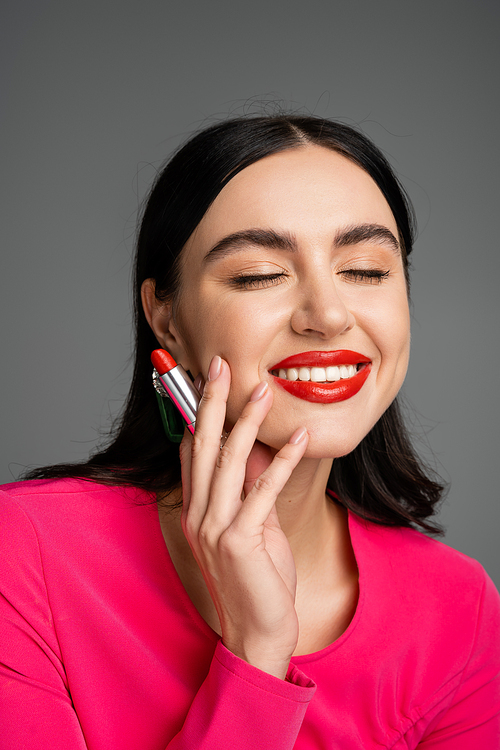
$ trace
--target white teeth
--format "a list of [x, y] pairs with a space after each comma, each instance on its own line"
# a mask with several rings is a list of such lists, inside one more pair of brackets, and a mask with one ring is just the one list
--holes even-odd
[[333, 366], [326, 368], [326, 379], [331, 382], [336, 381], [340, 379], [340, 370], [338, 366]]
[[283, 369], [271, 371], [274, 376], [291, 381], [301, 380], [299, 381], [326, 382], [335, 382], [341, 379], [345, 379], [353, 377], [357, 372], [357, 365], [341, 365], [339, 366], [331, 366], [326, 368], [316, 367], [309, 368], [307, 367]]
[[311, 373], [310, 380], [316, 382], [324, 382], [327, 380], [325, 368], [313, 367], [311, 369]]

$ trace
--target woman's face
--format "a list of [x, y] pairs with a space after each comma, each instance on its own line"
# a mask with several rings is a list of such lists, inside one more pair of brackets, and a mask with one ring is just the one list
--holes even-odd
[[[275, 395], [272, 407], [261, 428], [258, 439], [278, 450], [299, 426], [305, 426], [311, 437], [306, 455], [319, 458], [343, 455], [352, 450], [365, 436], [394, 399], [403, 381], [408, 364], [410, 332], [407, 293], [396, 223], [387, 202], [373, 180], [362, 169], [338, 153], [319, 146], [309, 146], [269, 156], [242, 170], [224, 187], [187, 243], [183, 253], [181, 294], [170, 324], [166, 345], [176, 359], [193, 373], [206, 375], [211, 358], [217, 353], [230, 364], [232, 381], [227, 413], [229, 424], [234, 423], [258, 382], [266, 380]], [[317, 378], [319, 384], [301, 380], [308, 377]]]

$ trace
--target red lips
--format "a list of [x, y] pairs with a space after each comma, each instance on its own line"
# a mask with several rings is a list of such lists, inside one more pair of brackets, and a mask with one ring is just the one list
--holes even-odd
[[357, 364], [361, 366], [356, 375], [350, 378], [328, 383], [318, 383], [310, 381], [292, 381], [273, 376], [277, 383], [290, 394], [307, 401], [319, 403], [333, 403], [349, 399], [358, 393], [364, 384], [371, 370], [371, 360], [362, 354], [348, 350], [338, 350], [334, 351], [320, 351], [306, 352], [291, 356], [274, 365], [270, 370], [274, 370], [304, 367], [325, 367], [339, 365], [352, 365]]
[[362, 354], [349, 350], [336, 350], [334, 351], [313, 351], [296, 354], [289, 357], [268, 369], [272, 370], [285, 369], [302, 366], [307, 367], [325, 367], [346, 364], [371, 363], [371, 360]]

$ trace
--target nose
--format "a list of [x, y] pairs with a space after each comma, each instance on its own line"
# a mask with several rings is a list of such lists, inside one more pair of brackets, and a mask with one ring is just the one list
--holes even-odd
[[308, 279], [302, 279], [298, 286], [299, 293], [297, 303], [291, 319], [291, 325], [294, 331], [300, 335], [315, 336], [325, 340], [333, 338], [352, 329], [355, 324], [355, 317], [346, 305], [338, 289], [330, 268], [320, 272], [317, 272]]

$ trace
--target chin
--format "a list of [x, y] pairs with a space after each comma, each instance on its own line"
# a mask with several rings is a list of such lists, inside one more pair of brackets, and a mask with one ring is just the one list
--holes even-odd
[[351, 453], [359, 444], [366, 435], [362, 435], [357, 438], [347, 438], [340, 440], [332, 440], [331, 436], [328, 438], [323, 438], [312, 436], [310, 438], [308, 446], [304, 456], [305, 458], [322, 459], [336, 459]]
[[[324, 424], [319, 428], [306, 425], [309, 435], [309, 442], [303, 458], [318, 459], [334, 459], [346, 455], [355, 449], [368, 433], [372, 426], [367, 430], [341, 430], [338, 425], [329, 427]], [[285, 445], [289, 437], [294, 431], [298, 425], [293, 425], [285, 432], [282, 427], [277, 431], [261, 430], [258, 437], [259, 441], [278, 451]]]

